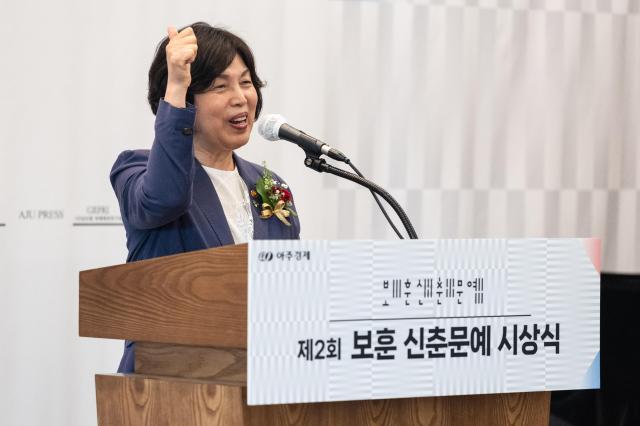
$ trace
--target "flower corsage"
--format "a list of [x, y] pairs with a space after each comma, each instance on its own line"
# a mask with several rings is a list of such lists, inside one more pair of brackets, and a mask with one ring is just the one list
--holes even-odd
[[291, 226], [291, 224], [287, 219], [290, 215], [297, 216], [296, 212], [292, 208], [292, 195], [286, 184], [279, 182], [274, 179], [270, 170], [264, 164], [263, 169], [263, 173], [256, 183], [254, 190], [251, 190], [251, 195], [255, 206], [261, 208], [260, 217], [263, 219], [268, 219], [274, 216], [287, 226]]

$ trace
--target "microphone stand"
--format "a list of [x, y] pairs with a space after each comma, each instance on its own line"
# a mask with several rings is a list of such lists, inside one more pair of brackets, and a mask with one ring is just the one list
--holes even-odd
[[304, 163], [306, 167], [310, 168], [320, 173], [325, 172], [354, 182], [365, 187], [381, 196], [391, 206], [398, 216], [406, 230], [410, 239], [419, 239], [407, 215], [397, 201], [385, 190], [369, 180], [326, 163], [326, 161], [315, 154], [305, 150], [306, 156]]

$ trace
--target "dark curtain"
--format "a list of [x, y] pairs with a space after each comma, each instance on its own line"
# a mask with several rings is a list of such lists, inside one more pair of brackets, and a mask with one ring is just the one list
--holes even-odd
[[551, 416], [550, 425], [555, 426], [592, 426], [640, 425], [640, 358], [638, 350], [640, 346], [640, 275], [627, 275], [602, 273], [601, 279], [601, 390], [553, 392], [551, 400]]

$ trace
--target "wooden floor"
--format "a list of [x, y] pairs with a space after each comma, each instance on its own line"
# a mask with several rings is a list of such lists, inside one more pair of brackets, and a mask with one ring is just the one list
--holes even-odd
[[260, 406], [246, 406], [246, 387], [225, 384], [201, 383], [188, 380], [129, 375], [96, 375], [96, 384], [99, 426], [146, 425], [258, 425], [262, 426], [279, 425], [331, 426], [338, 425], [358, 426], [363, 425], [450, 425], [454, 426], [549, 425], [549, 392], [402, 399]]

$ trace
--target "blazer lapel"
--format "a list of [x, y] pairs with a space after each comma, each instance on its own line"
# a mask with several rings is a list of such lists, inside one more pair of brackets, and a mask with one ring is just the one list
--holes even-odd
[[[262, 174], [254, 168], [251, 164], [244, 160], [234, 153], [233, 156], [236, 166], [241, 177], [244, 181], [250, 193], [251, 189], [254, 189], [257, 181]], [[253, 234], [253, 238], [257, 240], [269, 238], [269, 229], [271, 220], [265, 220], [260, 217], [261, 205], [255, 206], [254, 203], [254, 199], [249, 195], [254, 226]]]
[[211, 226], [219, 241], [220, 245], [226, 245], [235, 244], [220, 201], [211, 180], [198, 161], [196, 161], [196, 171], [194, 179], [193, 199], [202, 211]]

